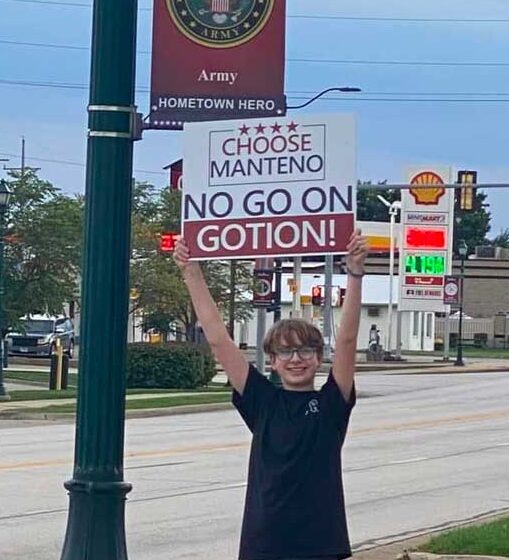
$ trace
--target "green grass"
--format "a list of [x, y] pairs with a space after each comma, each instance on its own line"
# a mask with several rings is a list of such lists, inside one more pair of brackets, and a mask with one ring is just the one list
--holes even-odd
[[[74, 387], [61, 391], [42, 389], [10, 391], [9, 395], [12, 401], [42, 400], [76, 398], [78, 392]], [[222, 393], [229, 390], [228, 388], [224, 386], [202, 387], [194, 390], [190, 389], [127, 389], [127, 395], [148, 394], [168, 394], [190, 393], [194, 392], [201, 393]]]
[[[139, 399], [126, 401], [126, 410], [132, 410], [163, 408], [167, 408], [179, 406], [230, 402], [231, 398], [231, 392], [216, 393], [201, 395], [179, 396], [171, 397], [166, 397], [146, 399]], [[71, 413], [76, 411], [76, 404], [74, 403], [59, 405], [51, 405], [46, 407], [25, 409], [27, 413]]]
[[33, 390], [11, 391], [10, 390], [9, 395], [11, 401], [43, 400], [48, 399], [55, 399], [76, 398], [76, 389], [70, 389], [58, 391], [54, 390], [39, 390], [35, 389]]
[[[492, 358], [509, 359], [509, 349], [503, 349], [499, 348], [495, 349], [483, 348], [463, 347], [463, 355], [467, 357]], [[456, 349], [453, 349], [454, 353], [456, 352]]]
[[488, 555], [509, 557], [509, 518], [504, 518], [477, 526], [461, 528], [456, 529], [433, 538], [427, 543], [418, 550], [437, 554], [478, 555], [490, 556]]
[[[11, 370], [13, 371], [5, 370], [4, 373], [4, 379], [9, 381], [16, 382], [16, 381], [28, 384], [41, 385], [48, 385], [49, 381], [49, 367], [47, 372], [24, 370]], [[68, 378], [68, 387], [77, 387], [77, 374], [73, 373], [69, 373]]]

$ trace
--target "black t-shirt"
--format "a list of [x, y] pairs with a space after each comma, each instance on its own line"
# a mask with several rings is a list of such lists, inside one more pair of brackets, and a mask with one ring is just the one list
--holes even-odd
[[332, 557], [341, 559], [351, 557], [345, 514], [341, 472], [341, 450], [348, 424], [350, 413], [355, 403], [355, 389], [349, 402], [345, 401], [332, 375], [319, 391], [291, 391], [275, 387], [251, 365], [243, 395], [233, 391], [233, 402], [253, 435], [249, 465], [248, 481], [239, 555], [240, 560], [271, 560], [287, 558]]

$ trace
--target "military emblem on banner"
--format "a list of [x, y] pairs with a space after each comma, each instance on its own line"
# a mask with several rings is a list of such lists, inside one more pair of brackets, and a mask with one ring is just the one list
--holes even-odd
[[193, 41], [208, 47], [225, 48], [236, 46], [250, 40], [262, 30], [271, 14], [275, 0], [186, 0], [166, 0], [167, 5], [170, 15], [181, 32]]

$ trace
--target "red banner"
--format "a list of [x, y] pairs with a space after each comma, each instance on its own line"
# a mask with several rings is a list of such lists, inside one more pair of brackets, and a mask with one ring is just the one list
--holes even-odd
[[191, 258], [202, 259], [207, 256], [217, 258], [257, 258], [260, 254], [277, 256], [306, 255], [346, 252], [346, 246], [354, 225], [354, 216], [350, 214], [316, 214], [303, 216], [275, 217], [190, 221], [185, 222], [183, 233], [190, 250]]
[[284, 92], [285, 21], [285, 0], [154, 0], [153, 29], [150, 128], [165, 129], [181, 129], [184, 122], [272, 116], [286, 114], [286, 103]]

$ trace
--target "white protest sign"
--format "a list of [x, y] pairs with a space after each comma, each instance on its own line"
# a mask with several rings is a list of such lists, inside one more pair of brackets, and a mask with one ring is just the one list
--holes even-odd
[[306, 115], [290, 118], [275, 118], [186, 124], [184, 130], [183, 187], [182, 219], [184, 236], [190, 249], [191, 257], [196, 260], [274, 256], [308, 255], [346, 252], [346, 244], [354, 226], [356, 195], [355, 151], [355, 129], [353, 116], [348, 114]]

